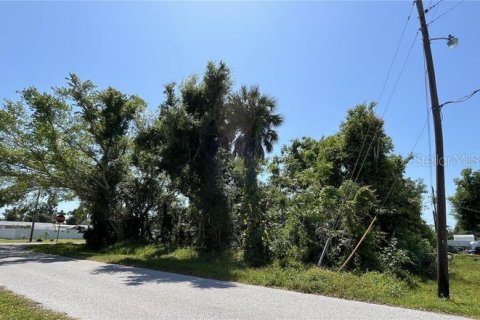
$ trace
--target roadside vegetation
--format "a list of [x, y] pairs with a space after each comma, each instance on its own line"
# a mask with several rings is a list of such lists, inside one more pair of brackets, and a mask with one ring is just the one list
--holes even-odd
[[461, 315], [480, 319], [480, 297], [478, 290], [480, 283], [480, 258], [474, 256], [454, 255], [450, 265], [451, 299], [436, 299], [436, 281], [418, 276], [402, 279], [391, 273], [369, 272], [344, 272], [338, 273], [332, 270], [319, 268], [313, 265], [299, 264], [286, 266], [277, 262], [258, 268], [251, 267], [243, 261], [241, 252], [225, 252], [221, 254], [206, 253], [193, 248], [167, 249], [154, 245], [128, 244], [114, 245], [99, 251], [91, 251], [84, 245], [68, 244], [31, 246], [33, 251], [74, 257], [102, 262], [135, 266], [215, 279], [233, 281], [248, 284], [282, 288], [302, 292], [383, 304]]
[[[66, 86], [43, 92], [33, 87], [22, 90], [18, 101], [7, 100], [0, 109], [0, 207], [5, 207], [5, 219], [28, 221], [33, 219], [51, 221], [56, 214], [58, 201], [78, 200], [80, 207], [67, 214], [70, 223], [91, 225], [85, 232], [86, 245], [40, 246], [34, 249], [186, 273], [350, 298], [466, 314], [478, 315], [478, 309], [465, 300], [437, 300], [432, 279], [435, 275], [435, 232], [421, 217], [426, 189], [422, 181], [409, 178], [405, 172], [412, 155], [395, 155], [393, 141], [387, 134], [382, 117], [376, 115], [376, 103], [364, 103], [351, 107], [335, 133], [319, 138], [299, 137], [290, 141], [274, 156], [269, 157], [279, 139], [279, 130], [284, 120], [277, 107], [279, 102], [255, 85], [236, 87], [227, 64], [210, 62], [201, 76], [194, 75], [181, 82], [167, 84], [163, 89], [165, 97], [157, 110], [149, 110], [142, 97], [123, 93], [113, 88], [99, 89], [90, 81], [83, 81], [74, 74], [69, 75]], [[465, 204], [476, 209], [468, 192], [453, 201], [465, 231], [470, 214], [459, 210]], [[477, 286], [461, 282], [468, 294]], [[478, 263], [458, 258], [464, 276], [463, 263]], [[146, 248], [124, 243], [147, 243]], [[349, 272], [338, 275], [335, 271], [340, 267]], [[180, 248], [171, 252], [157, 248]]]
[[[176, 247], [193, 247], [209, 252], [242, 251], [244, 261], [252, 266], [262, 266], [277, 260], [284, 264], [316, 263], [325, 247], [321, 266], [335, 269], [346, 262], [346, 270], [369, 270], [434, 275], [434, 234], [421, 217], [424, 185], [405, 176], [404, 172], [410, 158], [394, 154], [393, 143], [384, 130], [383, 120], [375, 114], [375, 103], [357, 105], [349, 110], [337, 133], [318, 139], [304, 137], [293, 140], [272, 158], [266, 158], [279, 138], [277, 131], [284, 121], [275, 98], [262, 92], [258, 86], [241, 86], [235, 90], [229, 68], [221, 62], [208, 64], [203, 77], [193, 76], [179, 84], [167, 84], [164, 89], [165, 98], [155, 115], [145, 111], [146, 103], [138, 96], [124, 94], [113, 88], [98, 90], [91, 81], [83, 81], [73, 74], [68, 77], [66, 86], [42, 92], [33, 87], [20, 91], [20, 101], [7, 100], [0, 111], [0, 206], [8, 206], [6, 219], [51, 219], [55, 214], [58, 201], [77, 198], [81, 205], [67, 218], [91, 224], [85, 232], [86, 245], [95, 250], [123, 241], [141, 241]], [[346, 261], [365, 232], [364, 241], [351, 260]], [[374, 228], [367, 228], [374, 221]]]
[[39, 320], [64, 320], [71, 319], [63, 315], [47, 310], [40, 307], [34, 302], [13, 293], [0, 287], [0, 320], [33, 320], [31, 319]]

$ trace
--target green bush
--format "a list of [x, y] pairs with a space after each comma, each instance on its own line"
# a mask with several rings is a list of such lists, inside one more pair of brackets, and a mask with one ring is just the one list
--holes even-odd
[[382, 271], [392, 274], [400, 278], [404, 279], [409, 277], [409, 273], [406, 270], [412, 263], [407, 251], [402, 249], [398, 249], [398, 242], [396, 238], [392, 237], [389, 242], [388, 246], [384, 247], [381, 251], [380, 255], [380, 259]]

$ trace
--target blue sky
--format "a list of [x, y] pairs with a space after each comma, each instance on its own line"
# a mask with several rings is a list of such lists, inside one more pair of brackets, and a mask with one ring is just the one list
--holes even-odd
[[[93, 80], [99, 87], [112, 86], [128, 93], [140, 95], [155, 109], [162, 100], [162, 85], [171, 81], [180, 81], [189, 75], [202, 72], [208, 60], [224, 60], [232, 69], [236, 86], [243, 84], [259, 84], [263, 91], [277, 97], [280, 111], [287, 118], [280, 131], [281, 145], [296, 137], [307, 136], [319, 138], [336, 132], [348, 109], [359, 103], [378, 100], [403, 27], [412, 6], [410, 1], [375, 1], [333, 2], [150, 2], [141, 3], [111, 2], [54, 2], [48, 3], [0, 2], [0, 98], [18, 99], [17, 90], [33, 85], [43, 90], [62, 85], [69, 72], [77, 73], [81, 78]], [[386, 130], [393, 139], [396, 153], [406, 155], [410, 152], [426, 120], [423, 58], [420, 34], [417, 39], [393, 95], [393, 88], [418, 28], [417, 14], [414, 9], [383, 96], [379, 103], [378, 112], [385, 115]], [[437, 74], [438, 91], [441, 101], [451, 100], [465, 95], [480, 87], [480, 2], [466, 1], [430, 25], [431, 38], [453, 34], [461, 40], [459, 46], [453, 50], [447, 48], [443, 41], [435, 41], [432, 45]], [[480, 94], [466, 102], [446, 107], [443, 112], [446, 155], [453, 159], [446, 169], [448, 195], [454, 192], [453, 179], [468, 165], [480, 170], [479, 134]], [[422, 178], [430, 185], [430, 168], [415, 159], [409, 166], [407, 174], [414, 178]], [[430, 21], [459, 3], [444, 0], [426, 18]], [[415, 151], [420, 157], [429, 157], [427, 129], [421, 137]], [[426, 209], [424, 216], [428, 223], [432, 221], [430, 209]], [[449, 217], [449, 225], [454, 225], [453, 217]], [[426, 7], [437, 2], [425, 1]]]

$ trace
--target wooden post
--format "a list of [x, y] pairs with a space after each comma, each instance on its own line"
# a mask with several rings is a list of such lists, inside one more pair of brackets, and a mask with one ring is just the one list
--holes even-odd
[[437, 222], [437, 267], [438, 297], [449, 298], [449, 293], [448, 264], [447, 241], [446, 214], [445, 179], [444, 162], [444, 154], [443, 135], [441, 113], [436, 84], [435, 72], [430, 44], [430, 40], [428, 28], [425, 17], [425, 13], [422, 0], [415, 0], [420, 22], [420, 29], [422, 33], [424, 51], [428, 75], [431, 103], [435, 134], [436, 160], [436, 187], [437, 195], [436, 200]]
[[35, 206], [34, 213], [32, 216], [32, 222], [30, 235], [29, 242], [32, 242], [33, 238], [34, 229], [36, 220], [37, 218], [38, 212], [38, 206], [40, 195], [40, 189], [37, 194], [36, 202]]

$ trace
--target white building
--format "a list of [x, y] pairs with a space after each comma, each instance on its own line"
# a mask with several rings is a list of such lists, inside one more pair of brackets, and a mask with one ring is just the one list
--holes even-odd
[[[52, 239], [56, 239], [58, 230], [59, 239], [82, 239], [84, 234], [79, 231], [87, 229], [88, 225], [60, 225], [53, 223], [40, 223], [35, 223], [33, 238], [35, 240], [40, 238], [44, 240]], [[29, 239], [30, 236], [32, 223], [30, 222], [4, 221], [0, 221], [0, 238], [7, 239]]]

